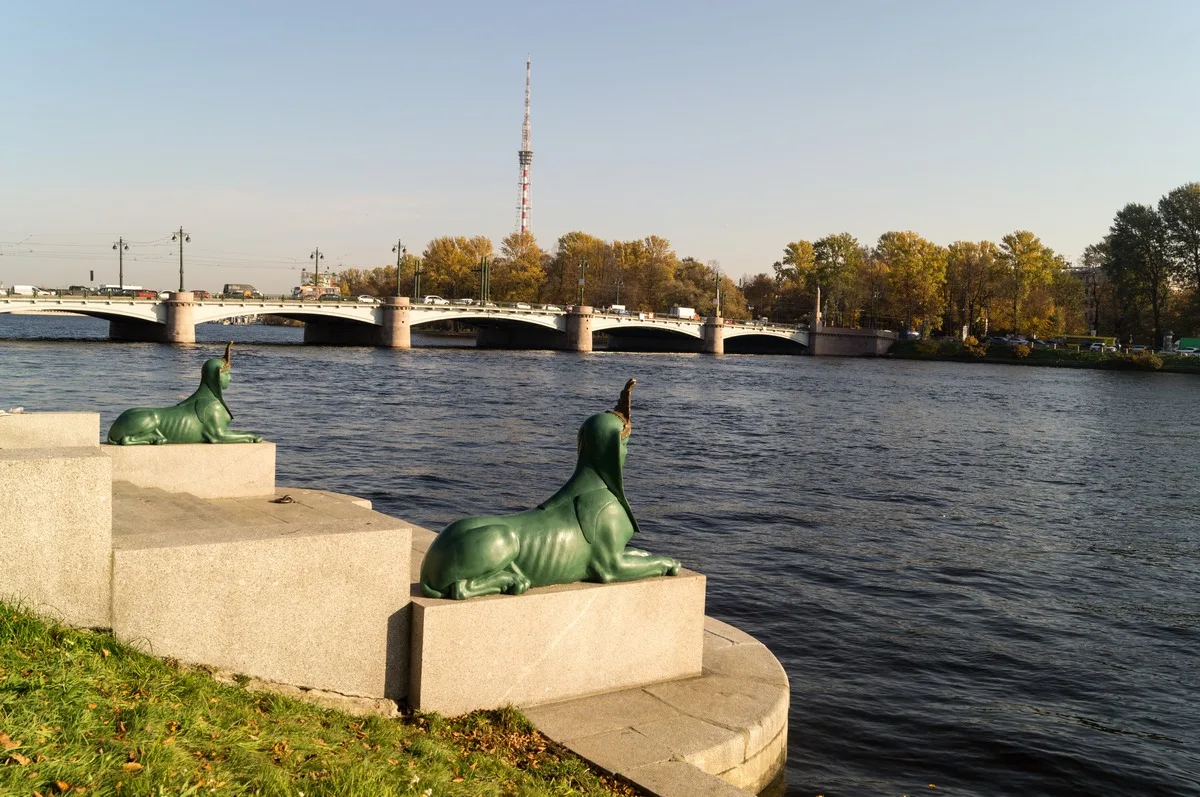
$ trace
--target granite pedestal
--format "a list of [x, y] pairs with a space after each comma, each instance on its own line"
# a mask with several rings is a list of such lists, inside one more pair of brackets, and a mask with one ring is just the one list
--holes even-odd
[[100, 449], [113, 459], [112, 475], [113, 481], [125, 481], [139, 487], [160, 489], [175, 493], [186, 493], [202, 498], [233, 498], [250, 496], [273, 495], [275, 489], [276, 445], [265, 441], [258, 443], [211, 444], [118, 445], [103, 444]]
[[407, 682], [410, 529], [407, 524], [368, 509], [361, 500], [320, 491], [288, 488], [292, 503], [276, 504], [267, 497], [204, 500], [188, 494], [146, 489], [117, 481], [114, 485], [113, 632], [119, 638], [136, 644], [154, 654], [212, 666], [264, 679], [348, 695], [402, 699]]
[[603, 585], [580, 583], [531, 589], [521, 596], [498, 595], [461, 601], [424, 598], [414, 587], [411, 667], [409, 701], [416, 708], [454, 715], [511, 704], [528, 705], [700, 674], [702, 665], [705, 576], [685, 570], [677, 576]]

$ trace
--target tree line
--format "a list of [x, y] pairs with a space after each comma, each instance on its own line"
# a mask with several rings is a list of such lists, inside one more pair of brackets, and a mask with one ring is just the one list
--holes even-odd
[[[514, 233], [503, 239], [497, 253], [488, 237], [447, 236], [431, 240], [420, 255], [405, 254], [399, 265], [400, 292], [413, 292], [419, 274], [422, 294], [437, 294], [450, 299], [479, 296], [483, 260], [487, 260], [493, 301], [565, 304], [581, 302], [592, 306], [624, 305], [632, 311], [662, 311], [673, 305], [692, 307], [704, 316], [718, 313], [728, 318], [766, 317], [779, 322], [810, 322], [819, 291], [822, 315], [826, 325], [910, 330], [959, 336], [1006, 333], [1051, 337], [1066, 334], [1114, 335], [1123, 341], [1151, 340], [1159, 346], [1168, 328], [1180, 337], [1200, 327], [1200, 183], [1188, 183], [1164, 195], [1155, 206], [1132, 203], [1118, 211], [1105, 239], [1088, 247], [1075, 264], [1048, 246], [1030, 230], [1016, 230], [995, 241], [956, 241], [943, 247], [911, 231], [888, 231], [870, 246], [846, 232], [787, 243], [771, 270], [741, 278], [737, 283], [722, 273], [718, 262], [677, 255], [667, 239], [654, 236], [628, 241], [607, 241], [579, 230], [559, 236], [552, 254], [542, 249], [531, 232]], [[338, 274], [346, 293], [396, 294], [397, 267], [389, 266], [372, 269], [347, 269]]]
[[[703, 263], [692, 257], [679, 257], [667, 240], [654, 235], [630, 241], [607, 241], [578, 230], [559, 236], [552, 255], [541, 248], [532, 232], [516, 232], [502, 239], [498, 253], [488, 237], [444, 236], [430, 241], [420, 255], [404, 254], [399, 263], [400, 292], [415, 294], [418, 275], [421, 295], [435, 294], [450, 299], [479, 297], [484, 261], [488, 262], [489, 296], [493, 301], [550, 304], [623, 305], [631, 311], [662, 311], [674, 305], [694, 308], [700, 315], [714, 315], [720, 289], [720, 314], [732, 318], [745, 318], [748, 312], [742, 292], [732, 279], [722, 274], [716, 261]], [[337, 274], [345, 294], [395, 295], [397, 288], [397, 266], [385, 266], [372, 269], [344, 269]]]

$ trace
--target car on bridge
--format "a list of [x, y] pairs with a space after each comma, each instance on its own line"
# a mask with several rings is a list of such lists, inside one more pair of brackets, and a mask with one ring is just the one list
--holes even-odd
[[441, 305], [448, 305], [452, 303], [443, 297], [435, 295], [427, 295], [423, 297], [422, 304]]
[[378, 303], [380, 300], [376, 297], [368, 295], [359, 295], [356, 300], [361, 303]]

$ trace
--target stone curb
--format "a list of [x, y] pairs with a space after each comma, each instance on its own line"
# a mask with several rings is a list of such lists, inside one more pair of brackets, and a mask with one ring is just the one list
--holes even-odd
[[622, 777], [655, 797], [734, 797], [762, 790], [780, 773], [786, 760], [787, 721], [790, 693], [786, 672], [767, 648], [748, 634], [713, 618], [705, 618], [703, 675], [548, 704], [523, 706], [521, 710], [541, 732], [606, 772]]

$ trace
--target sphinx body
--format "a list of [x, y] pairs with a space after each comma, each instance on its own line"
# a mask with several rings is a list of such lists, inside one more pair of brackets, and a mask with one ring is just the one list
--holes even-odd
[[617, 409], [589, 417], [579, 431], [577, 467], [570, 480], [551, 497], [536, 508], [511, 515], [475, 517], [455, 521], [440, 532], [427, 551], [421, 568], [420, 587], [426, 597], [462, 599], [496, 593], [522, 594], [532, 586], [588, 581], [604, 583], [678, 574], [681, 565], [677, 560], [626, 547], [639, 528], [624, 494], [622, 475], [630, 429], [628, 396], [635, 380], [629, 380]]
[[135, 408], [124, 411], [114, 422], [108, 433], [107, 442], [122, 445], [182, 443], [218, 443], [261, 442], [262, 437], [252, 433], [229, 430], [228, 426], [233, 417], [224, 401], [223, 393], [230, 383], [230, 343], [223, 358], [209, 358], [202, 367], [201, 384], [193, 394], [174, 406], [163, 408]]

